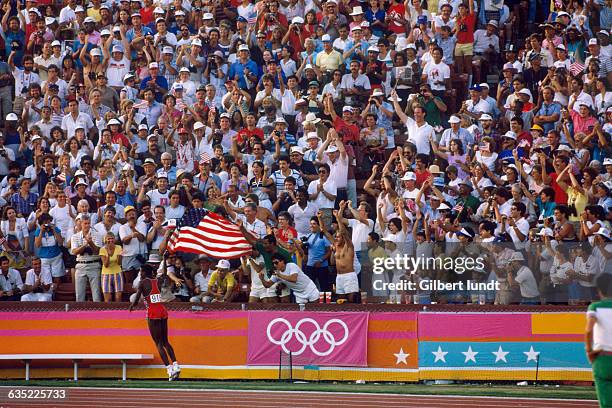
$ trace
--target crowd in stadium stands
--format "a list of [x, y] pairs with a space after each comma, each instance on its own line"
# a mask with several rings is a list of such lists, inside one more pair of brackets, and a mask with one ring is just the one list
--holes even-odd
[[[316, 302], [320, 301], [442, 303], [585, 303], [594, 299], [594, 276], [611, 272], [612, 108], [611, 0], [387, 0], [154, 0], [2, 0], [0, 8], [0, 203], [1, 207], [0, 300], [127, 300], [137, 284], [139, 267], [148, 261], [166, 275], [163, 301], [204, 302]], [[252, 256], [229, 260], [166, 250], [175, 220], [204, 207], [238, 223], [253, 246]], [[463, 269], [424, 268], [408, 273], [400, 268], [372, 274], [373, 264], [402, 254], [440, 259], [483, 256], [485, 266]], [[428, 281], [498, 283], [498, 288], [478, 294], [463, 290], [370, 290], [376, 277], [388, 283]]]

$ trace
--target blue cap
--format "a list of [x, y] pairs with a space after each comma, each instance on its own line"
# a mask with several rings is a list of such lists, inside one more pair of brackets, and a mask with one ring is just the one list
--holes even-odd
[[445, 182], [444, 177], [435, 177], [433, 181], [433, 185], [436, 186], [444, 186], [445, 184]]
[[417, 24], [426, 24], [428, 21], [427, 16], [425, 15], [421, 15], [417, 17]]
[[247, 19], [243, 18], [245, 17], [239, 16], [237, 19], [238, 23], [239, 22], [247, 23]]
[[481, 89], [480, 85], [477, 84], [472, 86], [471, 85], [470, 90], [471, 90], [475, 91], [480, 92], [482, 91], [482, 87]]

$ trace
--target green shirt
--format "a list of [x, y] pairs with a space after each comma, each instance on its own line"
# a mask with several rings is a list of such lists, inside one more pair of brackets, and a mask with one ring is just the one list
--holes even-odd
[[[274, 253], [265, 251], [263, 245], [258, 241], [255, 247], [264, 259], [266, 269], [269, 274], [273, 270], [272, 257]], [[292, 256], [288, 251], [281, 247], [277, 245], [276, 248], [276, 252], [283, 256], [286, 260], [287, 263], [292, 262]]]

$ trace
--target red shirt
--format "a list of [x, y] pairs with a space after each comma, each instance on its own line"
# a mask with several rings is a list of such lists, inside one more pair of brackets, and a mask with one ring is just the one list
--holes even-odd
[[154, 7], [149, 7], [151, 8], [142, 8], [140, 11], [141, 18], [142, 22], [143, 25], [147, 25], [153, 22], [153, 13]]
[[459, 27], [456, 35], [458, 44], [468, 44], [474, 42], [474, 32], [476, 20], [476, 17], [474, 13], [472, 13], [463, 18], [457, 15], [457, 20], [456, 27]]
[[112, 136], [112, 141], [114, 144], [118, 144], [129, 149], [131, 148], [131, 146], [129, 140], [121, 133], [119, 133]]
[[558, 175], [554, 172], [549, 174], [550, 178], [551, 176], [551, 181], [550, 186], [555, 192], [555, 202], [559, 205], [566, 205], [567, 203], [568, 198], [567, 194], [559, 185], [556, 180]]
[[360, 138], [360, 131], [358, 126], [354, 124], [350, 124], [346, 122], [338, 116], [333, 122], [334, 127], [338, 133], [342, 138], [343, 143], [354, 142], [358, 142]]
[[237, 144], [241, 144], [247, 141], [253, 135], [257, 137], [258, 139], [263, 140], [264, 136], [263, 130], [259, 128], [254, 128], [256, 129], [250, 130], [245, 127], [238, 132], [237, 139]]
[[422, 188], [421, 187], [426, 180], [431, 176], [431, 174], [427, 169], [422, 172], [415, 170], [416, 180], [416, 185], [418, 188]]
[[151, 279], [147, 278], [151, 283], [151, 290], [149, 294], [144, 297], [144, 302], [147, 312], [147, 319], [164, 319], [168, 318], [167, 310], [163, 304], [161, 298], [161, 292], [159, 288], [157, 279]]
[[389, 30], [395, 33], [406, 33], [405, 25], [395, 21], [394, 18], [403, 18], [405, 11], [405, 6], [402, 4], [397, 4], [389, 7], [387, 13], [388, 16], [391, 17], [392, 21], [390, 21], [388, 26]]

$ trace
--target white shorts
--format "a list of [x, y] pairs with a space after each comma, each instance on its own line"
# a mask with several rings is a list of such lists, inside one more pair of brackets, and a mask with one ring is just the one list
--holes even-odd
[[320, 300], [320, 292], [316, 289], [315, 285], [311, 290], [306, 293], [302, 294], [302, 293], [299, 294], [294, 292], [296, 303], [301, 304], [317, 302]]
[[[279, 281], [272, 286], [271, 287], [266, 289], [267, 293], [265, 294], [264, 294], [263, 298], [273, 298], [279, 296], [276, 292]], [[285, 286], [284, 286], [282, 290], [281, 291], [280, 297], [286, 297], [290, 296], [290, 289]]]
[[359, 292], [359, 286], [357, 274], [356, 272], [348, 272], [350, 273], [337, 274], [336, 281], [336, 294], [340, 295], [345, 294], [355, 293]]
[[54, 278], [66, 276], [66, 272], [63, 260], [62, 253], [53, 258], [41, 258], [41, 270], [44, 271], [49, 270], [51, 274]]
[[267, 297], [268, 289], [262, 286], [263, 287], [251, 287], [249, 295], [249, 297], [254, 298], [261, 299]]

